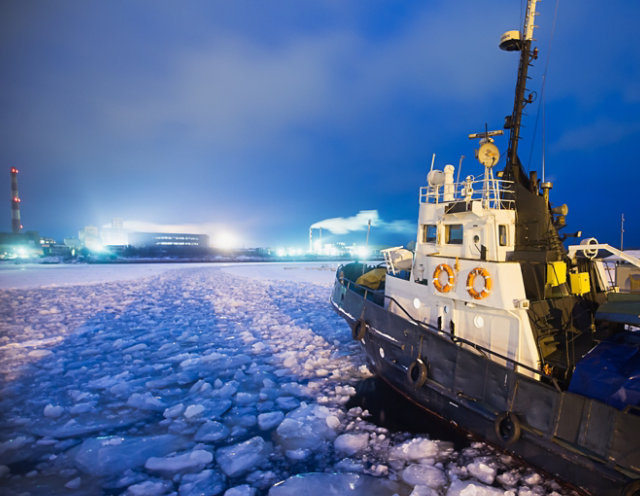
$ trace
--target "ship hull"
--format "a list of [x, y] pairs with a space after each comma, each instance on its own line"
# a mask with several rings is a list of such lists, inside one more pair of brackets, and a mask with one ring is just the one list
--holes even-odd
[[[628, 491], [640, 475], [640, 456], [637, 437], [640, 430], [640, 416], [621, 411], [597, 401], [573, 394], [515, 372], [508, 364], [499, 364], [462, 345], [446, 333], [436, 331], [387, 310], [384, 304], [384, 295], [359, 288], [345, 280], [336, 279], [331, 301], [334, 308], [350, 325], [355, 339], [360, 341], [369, 363], [377, 375], [401, 394], [425, 410], [446, 420], [482, 439], [506, 450], [592, 495], [613, 496], [636, 494]], [[421, 378], [415, 365], [417, 361], [424, 363], [426, 374]], [[505, 432], [505, 415], [510, 419]]]

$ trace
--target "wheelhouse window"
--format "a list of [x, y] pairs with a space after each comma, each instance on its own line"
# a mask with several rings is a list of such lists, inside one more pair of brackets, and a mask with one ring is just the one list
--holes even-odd
[[437, 225], [423, 225], [423, 230], [422, 243], [437, 243]]
[[445, 242], [448, 244], [462, 244], [463, 240], [463, 229], [462, 224], [452, 224], [445, 226]]
[[499, 245], [502, 246], [508, 246], [508, 233], [507, 226], [505, 225], [500, 225], [498, 226], [499, 232], [498, 231], [499, 239]]

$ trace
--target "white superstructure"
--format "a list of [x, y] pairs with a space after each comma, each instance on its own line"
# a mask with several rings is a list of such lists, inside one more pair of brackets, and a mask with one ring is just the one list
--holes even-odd
[[[388, 276], [386, 283], [387, 304], [389, 310], [400, 315], [404, 314], [402, 308], [409, 309], [412, 317], [456, 338], [463, 338], [495, 353], [491, 358], [504, 364], [499, 355], [537, 370], [541, 367], [539, 352], [527, 313], [529, 302], [526, 298], [522, 272], [519, 262], [508, 262], [509, 255], [514, 249], [516, 215], [513, 199], [513, 183], [493, 177], [492, 167], [498, 160], [497, 150], [489, 137], [484, 135], [477, 157], [485, 166], [485, 174], [479, 177], [467, 176], [462, 182], [454, 182], [455, 166], [447, 165], [441, 170], [430, 170], [427, 180], [429, 185], [420, 189], [419, 221], [414, 259], [409, 280]], [[537, 375], [523, 368], [522, 374]], [[394, 274], [396, 269], [392, 264], [389, 270]], [[488, 143], [492, 148], [487, 151]]]

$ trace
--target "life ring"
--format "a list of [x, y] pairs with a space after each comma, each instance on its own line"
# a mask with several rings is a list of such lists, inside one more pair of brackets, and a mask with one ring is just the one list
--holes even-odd
[[354, 340], [361, 341], [365, 336], [368, 329], [368, 323], [362, 319], [358, 319], [354, 324], [352, 328], [352, 337]]
[[419, 358], [411, 363], [407, 371], [407, 378], [410, 384], [415, 388], [420, 388], [426, 382], [427, 376], [427, 366], [422, 359]]
[[495, 419], [494, 426], [496, 435], [505, 445], [509, 445], [515, 442], [520, 438], [521, 432], [521, 425], [517, 416], [511, 412], [504, 412]]
[[[490, 273], [484, 268], [480, 267], [477, 267], [471, 270], [467, 278], [466, 284], [466, 288], [469, 294], [475, 299], [482, 299], [489, 295], [491, 291], [492, 287], [492, 281]], [[480, 291], [476, 290], [474, 286], [475, 280], [477, 276], [481, 276], [483, 279], [483, 286]]]
[[[455, 282], [455, 277], [454, 270], [449, 265], [445, 264], [441, 264], [436, 267], [433, 276], [433, 283], [436, 290], [442, 293], [446, 293], [450, 291], [453, 287]], [[444, 284], [440, 281], [440, 277], [444, 271], [447, 275], [446, 281]]]

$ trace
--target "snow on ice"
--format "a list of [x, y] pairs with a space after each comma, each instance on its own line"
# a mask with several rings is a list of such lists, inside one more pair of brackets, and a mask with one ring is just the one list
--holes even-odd
[[480, 442], [457, 451], [450, 442], [404, 432], [391, 432], [368, 421], [368, 411], [345, 407], [359, 381], [370, 376], [358, 344], [352, 341], [348, 326], [331, 310], [328, 299], [335, 269], [321, 264], [219, 265], [193, 264], [161, 264], [130, 266], [0, 266], [0, 478], [3, 494], [80, 494], [274, 496], [305, 495], [407, 495], [418, 496], [563, 495], [559, 486]]

